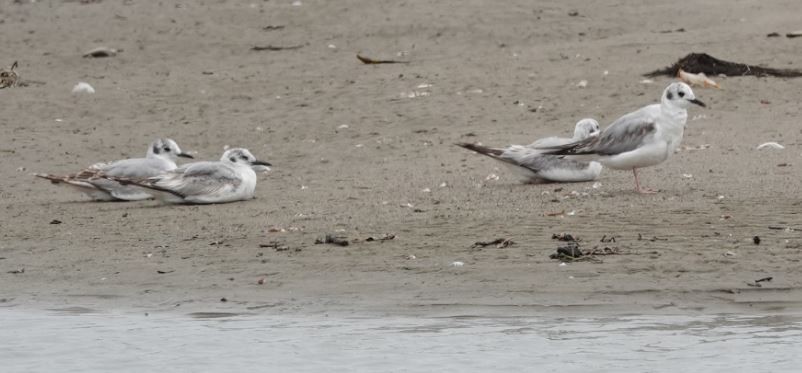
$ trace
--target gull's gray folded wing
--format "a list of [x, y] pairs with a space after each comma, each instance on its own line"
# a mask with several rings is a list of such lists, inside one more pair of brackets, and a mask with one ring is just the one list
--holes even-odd
[[185, 165], [174, 170], [152, 178], [152, 185], [172, 191], [183, 196], [208, 195], [235, 189], [242, 181], [234, 170], [223, 164], [216, 162], [198, 162]]

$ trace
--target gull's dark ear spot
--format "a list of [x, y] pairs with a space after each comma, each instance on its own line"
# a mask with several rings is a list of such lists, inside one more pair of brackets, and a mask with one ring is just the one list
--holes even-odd
[[673, 100], [673, 94], [670, 92], [668, 92], [667, 95], [667, 99], [671, 100], [672, 98]]
[[231, 162], [236, 163], [236, 159], [235, 157], [231, 157], [229, 158]]
[[678, 96], [682, 98], [683, 96], [684, 98], [685, 94], [683, 91], [679, 91], [678, 94]]
[[159, 146], [158, 145], [154, 145], [152, 149], [154, 154], [160, 154], [160, 150], [161, 151]]

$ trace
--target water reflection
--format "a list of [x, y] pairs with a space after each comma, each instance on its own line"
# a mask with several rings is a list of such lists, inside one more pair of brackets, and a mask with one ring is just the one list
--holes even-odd
[[176, 372], [190, 371], [217, 372], [245, 371], [314, 372], [435, 371], [439, 372], [496, 371], [582, 372], [595, 371], [630, 372], [673, 372], [678, 370], [714, 372], [798, 371], [802, 358], [798, 352], [802, 342], [802, 317], [768, 316], [754, 317], [730, 315], [692, 316], [649, 316], [610, 318], [513, 317], [509, 318], [456, 317], [452, 318], [343, 318], [312, 316], [241, 315], [211, 312], [186, 315], [155, 315], [102, 313], [91, 309], [73, 307], [45, 312], [24, 312], [12, 309], [0, 310], [0, 359], [4, 372], [141, 372], [145, 371]]

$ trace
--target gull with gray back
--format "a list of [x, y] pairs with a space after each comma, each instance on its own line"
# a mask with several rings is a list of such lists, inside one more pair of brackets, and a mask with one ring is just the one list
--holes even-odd
[[152, 194], [139, 188], [123, 185], [107, 177], [118, 177], [130, 179], [145, 179], [175, 169], [177, 157], [193, 158], [192, 156], [182, 152], [178, 145], [174, 140], [166, 138], [160, 138], [151, 143], [148, 148], [145, 158], [124, 159], [109, 163], [97, 163], [78, 173], [63, 175], [41, 174], [33, 174], [35, 176], [46, 179], [57, 185], [69, 186], [89, 196], [94, 201], [132, 201], [152, 198]]

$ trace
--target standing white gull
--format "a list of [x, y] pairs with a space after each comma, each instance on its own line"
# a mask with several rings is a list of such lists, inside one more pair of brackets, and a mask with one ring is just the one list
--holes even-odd
[[491, 148], [476, 144], [466, 143], [458, 143], [457, 145], [462, 147], [490, 157], [503, 163], [519, 176], [524, 183], [567, 182], [578, 182], [595, 180], [600, 174], [602, 167], [598, 162], [584, 162], [551, 155], [545, 155], [537, 148], [559, 146], [579, 141], [599, 135], [599, 123], [593, 119], [582, 119], [576, 124], [573, 138], [550, 137], [538, 140], [529, 145], [511, 145], [505, 148]]
[[76, 174], [61, 175], [41, 174], [33, 174], [35, 176], [49, 180], [54, 184], [70, 186], [82, 192], [97, 201], [132, 201], [152, 198], [151, 194], [139, 188], [123, 185], [105, 176], [128, 178], [134, 179], [151, 177], [176, 168], [175, 160], [179, 157], [193, 158], [192, 156], [182, 152], [174, 140], [166, 138], [160, 138], [151, 143], [148, 148], [145, 158], [126, 159], [108, 163], [97, 163]]
[[185, 164], [175, 169], [147, 179], [110, 178], [125, 185], [135, 185], [146, 189], [154, 193], [156, 197], [166, 202], [177, 203], [202, 204], [225, 203], [244, 200], [253, 198], [257, 180], [255, 170], [260, 171], [270, 170], [270, 163], [257, 160], [247, 149], [239, 148], [233, 148], [224, 152], [220, 160], [216, 162], [197, 162]]
[[676, 82], [669, 85], [663, 92], [660, 103], [647, 106], [623, 116], [615, 121], [598, 136], [569, 144], [557, 146], [537, 147], [547, 154], [577, 156], [571, 158], [595, 160], [612, 169], [633, 171], [636, 191], [640, 193], [656, 193], [656, 190], [640, 186], [637, 169], [656, 165], [665, 161], [680, 146], [687, 118], [687, 109], [692, 103], [704, 107], [704, 103], [696, 99], [690, 87], [686, 83]]

